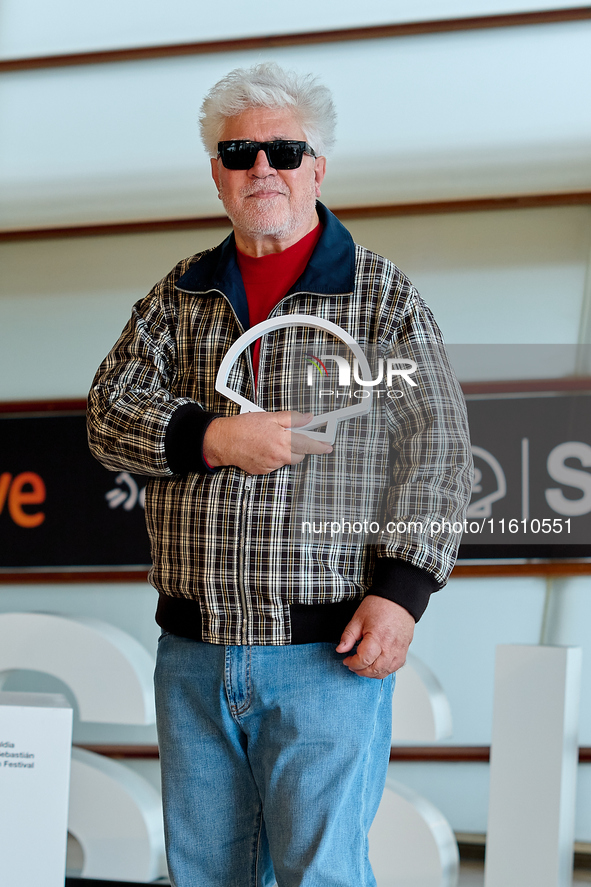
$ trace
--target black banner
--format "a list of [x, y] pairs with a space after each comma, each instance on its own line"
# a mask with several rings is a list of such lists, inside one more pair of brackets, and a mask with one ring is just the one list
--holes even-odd
[[148, 567], [150, 563], [149, 544], [144, 520], [143, 493], [147, 478], [125, 472], [108, 472], [92, 457], [88, 449], [84, 413], [65, 415], [48, 414], [32, 416], [0, 417], [0, 567], [13, 569], [37, 567], [53, 568], [70, 567]]
[[462, 558], [535, 557], [591, 557], [591, 393], [542, 392], [536, 395], [489, 395], [467, 400], [475, 469], [474, 487], [460, 551]]
[[[591, 557], [591, 392], [512, 395], [487, 395], [467, 400], [476, 472], [473, 496], [463, 530], [462, 558]], [[125, 472], [108, 472], [89, 454], [83, 413], [0, 416], [0, 569], [145, 568], [151, 563], [144, 519], [143, 496], [147, 478]]]

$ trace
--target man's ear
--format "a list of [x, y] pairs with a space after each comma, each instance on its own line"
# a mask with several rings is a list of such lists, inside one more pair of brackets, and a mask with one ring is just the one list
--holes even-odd
[[216, 185], [218, 192], [218, 198], [221, 199], [219, 191], [220, 191], [219, 171], [218, 162], [218, 158], [211, 158], [211, 169], [212, 177]]
[[315, 191], [316, 197], [321, 197], [321, 192], [320, 187], [326, 172], [326, 157], [320, 156], [315, 159]]

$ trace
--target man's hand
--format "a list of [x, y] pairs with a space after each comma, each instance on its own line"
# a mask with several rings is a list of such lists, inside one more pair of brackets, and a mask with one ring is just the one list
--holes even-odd
[[398, 604], [382, 597], [369, 594], [363, 600], [349, 623], [344, 630], [339, 644], [335, 650], [340, 653], [352, 650], [356, 643], [360, 641], [356, 653], [344, 659], [343, 663], [359, 675], [380, 679], [397, 670], [403, 665], [414, 633], [415, 620], [407, 610]]
[[332, 446], [321, 441], [310, 439], [306, 435], [293, 433], [291, 429], [307, 424], [313, 415], [287, 411], [271, 412], [252, 412], [229, 417], [220, 417], [213, 420], [206, 430], [203, 445], [203, 455], [211, 467], [235, 466], [251, 474], [267, 474], [285, 465], [297, 464], [303, 460], [306, 454], [327, 454], [332, 452]]

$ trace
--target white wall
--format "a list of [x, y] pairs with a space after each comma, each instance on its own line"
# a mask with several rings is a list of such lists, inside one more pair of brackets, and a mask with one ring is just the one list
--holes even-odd
[[98, 365], [116, 340], [129, 317], [132, 305], [140, 298], [182, 258], [218, 242], [225, 236], [225, 230], [215, 230], [153, 235], [144, 235], [0, 244], [0, 259], [3, 270], [0, 288], [0, 400], [28, 399], [51, 397], [85, 397]]
[[347, 225], [357, 240], [396, 262], [411, 278], [433, 311], [448, 343], [525, 344], [574, 344], [579, 342], [581, 315], [591, 256], [591, 209], [587, 206], [404, 217], [392, 219], [351, 220]]
[[[591, 209], [584, 206], [481, 213], [391, 218], [348, 221], [348, 226], [357, 241], [396, 261], [415, 283], [433, 310], [449, 343], [500, 345], [545, 344], [575, 345], [586, 333], [581, 327], [591, 251]], [[8, 243], [0, 244], [0, 400], [71, 397], [85, 397], [97, 367], [118, 336], [128, 318], [132, 305], [181, 258], [222, 241], [229, 228], [215, 228], [181, 232]], [[551, 375], [546, 348], [515, 349], [506, 359], [505, 375], [511, 378]], [[475, 356], [465, 348], [453, 353], [465, 379], [491, 376], [481, 348]], [[577, 348], [559, 349], [555, 372], [560, 376], [573, 371]]]

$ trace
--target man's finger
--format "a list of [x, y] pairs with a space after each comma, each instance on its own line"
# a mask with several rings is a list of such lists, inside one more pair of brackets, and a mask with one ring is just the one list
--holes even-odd
[[314, 414], [310, 412], [306, 413], [301, 413], [297, 411], [292, 411], [290, 415], [291, 415], [291, 427], [297, 427], [305, 425], [312, 420]]
[[327, 454], [332, 452], [333, 448], [331, 445], [325, 442], [309, 438], [304, 434], [300, 434], [293, 432], [291, 435], [291, 449], [293, 453], [304, 454]]
[[379, 641], [371, 636], [365, 636], [359, 645], [355, 654], [344, 659], [343, 664], [347, 666], [353, 672], [361, 676], [379, 679], [383, 678], [393, 671]]
[[342, 662], [352, 671], [361, 676], [373, 678], [383, 678], [394, 670], [384, 655], [380, 655], [377, 659], [372, 662], [365, 664], [365, 660], [359, 660], [357, 653], [356, 655], [345, 658]]
[[361, 638], [362, 634], [361, 623], [351, 620], [343, 631], [340, 641], [336, 649], [337, 652], [341, 653], [350, 651]]
[[344, 661], [347, 664], [353, 663], [355, 670], [364, 669], [376, 663], [383, 651], [380, 643], [370, 635], [365, 635], [360, 643], [354, 656], [348, 658]]
[[271, 413], [274, 419], [281, 425], [286, 428], [299, 427], [307, 424], [313, 417], [313, 413], [301, 413], [297, 411], [286, 411], [284, 410]]

